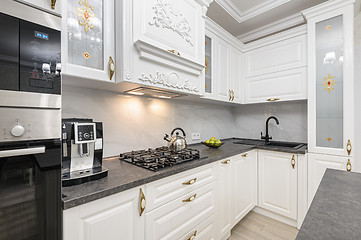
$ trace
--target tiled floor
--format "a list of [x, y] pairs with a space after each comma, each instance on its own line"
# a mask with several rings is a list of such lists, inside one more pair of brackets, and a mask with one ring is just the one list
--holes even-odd
[[251, 212], [243, 218], [232, 230], [231, 236], [228, 240], [293, 240], [296, 238], [298, 231], [295, 227], [292, 227], [288, 225], [277, 221], [254, 212]]

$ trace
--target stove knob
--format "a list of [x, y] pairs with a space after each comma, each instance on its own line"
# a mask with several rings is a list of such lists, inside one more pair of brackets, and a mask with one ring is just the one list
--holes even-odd
[[89, 139], [90, 136], [89, 133], [84, 133], [83, 135], [84, 139]]
[[13, 127], [10, 132], [11, 132], [11, 133], [14, 137], [18, 137], [22, 136], [25, 132], [25, 128], [24, 127], [20, 125], [17, 125]]

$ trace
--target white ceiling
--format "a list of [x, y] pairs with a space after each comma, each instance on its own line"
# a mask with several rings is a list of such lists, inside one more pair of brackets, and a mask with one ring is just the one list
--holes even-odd
[[[214, 0], [211, 4], [206, 15], [209, 17], [233, 35], [240, 38], [240, 39], [249, 33], [270, 24], [274, 22], [282, 22], [286, 26], [286, 21], [290, 24], [300, 24], [299, 20], [301, 15], [300, 12], [303, 10], [319, 4], [328, 0]], [[295, 20], [296, 16], [298, 20]]]

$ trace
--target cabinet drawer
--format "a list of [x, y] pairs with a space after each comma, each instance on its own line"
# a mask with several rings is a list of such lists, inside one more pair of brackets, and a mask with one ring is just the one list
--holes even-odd
[[213, 215], [186, 234], [178, 240], [187, 240], [192, 238], [193, 235], [195, 240], [213, 240], [215, 239], [214, 234], [216, 218], [214, 213]]
[[[179, 239], [195, 227], [214, 214], [216, 210], [215, 205], [215, 193], [216, 183], [214, 180], [213, 182], [176, 199], [173, 201], [168, 203], [161, 207], [150, 212], [146, 213], [146, 230], [145, 234], [147, 240], [159, 239]], [[192, 201], [186, 200], [193, 196], [196, 196]]]
[[173, 200], [207, 184], [215, 180], [216, 176], [216, 164], [210, 164], [172, 176], [146, 185], [147, 187], [147, 206], [146, 211], [148, 212]]

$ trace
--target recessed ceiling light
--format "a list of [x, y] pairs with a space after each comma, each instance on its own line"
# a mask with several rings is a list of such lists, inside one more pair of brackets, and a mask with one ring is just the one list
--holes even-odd
[[140, 92], [135, 92], [129, 91], [131, 92], [127, 92], [128, 94], [139, 95], [144, 95], [144, 93]]
[[166, 99], [170, 99], [172, 97], [166, 96], [157, 96], [160, 98]]

